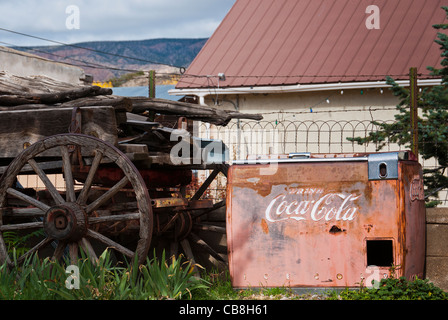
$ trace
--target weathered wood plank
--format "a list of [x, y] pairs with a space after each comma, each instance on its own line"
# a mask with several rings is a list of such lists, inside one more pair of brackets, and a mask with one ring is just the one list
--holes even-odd
[[50, 93], [68, 90], [71, 90], [77, 87], [81, 87], [68, 83], [67, 83], [43, 76], [18, 76], [5, 71], [0, 71], [0, 94], [31, 94]]
[[112, 90], [108, 88], [103, 88], [96, 86], [89, 86], [85, 87], [76, 88], [71, 90], [62, 90], [58, 92], [50, 93], [40, 93], [28, 94], [26, 93], [10, 95], [0, 95], [0, 105], [5, 106], [15, 106], [25, 104], [51, 104], [60, 103], [73, 100], [91, 96], [100, 95], [108, 95], [112, 94]]
[[43, 103], [35, 104], [31, 103], [25, 100], [26, 104], [23, 104], [11, 106], [2, 106], [0, 103], [0, 111], [33, 110], [31, 109], [70, 108], [79, 107], [102, 106], [112, 106], [117, 111], [122, 111], [124, 112], [132, 110], [132, 103], [129, 98], [116, 96], [104, 96], [100, 95], [102, 96], [87, 97], [69, 101], [63, 103], [57, 104], [41, 104]]
[[[48, 136], [64, 133], [68, 133], [72, 117], [72, 108], [64, 108], [60, 109], [52, 108], [47, 109], [6, 111], [0, 111], [0, 157], [4, 158], [15, 157], [26, 147]], [[95, 136], [108, 143], [114, 145], [118, 144], [118, 136], [114, 107], [81, 107], [81, 133]], [[42, 155], [49, 156], [60, 156], [59, 152], [51, 150]]]
[[82, 98], [66, 102], [59, 105], [62, 107], [72, 107], [95, 106], [110, 106], [115, 107], [113, 108], [117, 110], [128, 111], [132, 111], [132, 102], [129, 98], [111, 95], [99, 95], [97, 96]]
[[259, 114], [245, 114], [235, 111], [223, 110], [206, 106], [176, 101], [162, 99], [141, 97], [130, 97], [133, 106], [132, 113], [142, 113], [148, 110], [154, 111], [163, 114], [170, 114], [178, 116], [183, 116], [194, 120], [198, 120], [218, 125], [226, 126], [231, 119], [244, 119], [261, 120], [263, 117]]

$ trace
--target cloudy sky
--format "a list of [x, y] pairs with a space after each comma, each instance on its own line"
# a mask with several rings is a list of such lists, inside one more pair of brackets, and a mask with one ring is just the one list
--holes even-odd
[[[66, 43], [101, 40], [138, 40], [158, 38], [202, 38], [209, 37], [214, 31], [235, 2], [235, 0], [89, 0], [0, 0], [0, 28]], [[0, 45], [8, 44], [21, 46], [36, 45], [51, 45], [52, 43], [0, 30]]]

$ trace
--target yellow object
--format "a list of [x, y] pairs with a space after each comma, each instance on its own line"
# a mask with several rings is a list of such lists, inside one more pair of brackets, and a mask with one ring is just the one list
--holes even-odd
[[94, 86], [98, 86], [104, 88], [112, 88], [112, 83], [111, 81], [103, 82], [93, 81], [92, 84]]

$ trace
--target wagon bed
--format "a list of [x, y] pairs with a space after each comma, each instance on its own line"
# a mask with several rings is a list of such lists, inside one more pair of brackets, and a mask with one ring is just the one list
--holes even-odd
[[[57, 259], [67, 256], [72, 260], [77, 259], [82, 248], [94, 261], [103, 248], [113, 248], [117, 258], [145, 260], [150, 249], [160, 250], [164, 249], [175, 255], [182, 252], [192, 260], [206, 252], [206, 260], [221, 266], [226, 263], [226, 250], [209, 244], [217, 237], [210, 237], [207, 232], [225, 233], [225, 223], [214, 223], [210, 214], [225, 205], [225, 200], [216, 203], [200, 198], [218, 174], [228, 174], [225, 161], [226, 147], [219, 141], [205, 140], [192, 136], [192, 120], [198, 120], [224, 126], [233, 118], [261, 119], [260, 115], [248, 115], [181, 102], [141, 97], [120, 97], [112, 95], [112, 90], [93, 86], [76, 86], [41, 77], [19, 77], [0, 71], [0, 261], [12, 265], [35, 253], [45, 254]], [[12, 234], [27, 235], [28, 240], [16, 261], [12, 257], [12, 249], [6, 238]], [[193, 195], [188, 196], [187, 189], [194, 181], [193, 170], [212, 170], [209, 176]], [[44, 189], [25, 188], [18, 182], [23, 175], [37, 175]], [[173, 146], [184, 150], [200, 150], [201, 158], [178, 158], [179, 154], [172, 155]], [[61, 174], [64, 181], [62, 190], [49, 178], [50, 174]]]

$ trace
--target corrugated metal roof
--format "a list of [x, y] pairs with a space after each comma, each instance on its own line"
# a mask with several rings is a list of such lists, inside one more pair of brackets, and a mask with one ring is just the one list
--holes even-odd
[[[397, 79], [408, 79], [409, 67], [417, 67], [422, 79], [429, 74], [427, 66], [440, 66], [440, 47], [434, 41], [437, 37], [437, 32], [432, 25], [447, 22], [445, 12], [441, 7], [448, 5], [448, 0], [248, 0], [237, 0], [234, 5], [215, 32], [202, 49], [175, 88], [237, 87], [347, 82], [384, 80], [387, 74]], [[366, 13], [366, 8], [371, 5], [377, 5], [380, 11], [379, 15], [380, 29], [368, 29], [365, 22], [372, 13]], [[227, 79], [218, 81], [217, 73], [224, 73]]]

